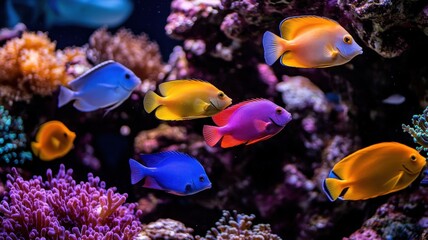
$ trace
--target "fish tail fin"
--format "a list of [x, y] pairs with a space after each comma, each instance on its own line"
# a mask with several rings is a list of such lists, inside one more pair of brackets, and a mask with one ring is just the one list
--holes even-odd
[[208, 145], [212, 147], [218, 143], [223, 136], [220, 132], [218, 127], [208, 125], [204, 125], [203, 130], [203, 135], [205, 140]]
[[58, 98], [58, 107], [62, 107], [63, 106], [69, 102], [74, 99], [74, 92], [71, 90], [63, 86], [60, 86], [60, 90]]
[[37, 142], [32, 142], [31, 144], [31, 148], [34, 155], [39, 156], [40, 152], [40, 144]]
[[262, 42], [264, 50], [264, 55], [265, 61], [268, 65], [272, 65], [280, 56], [284, 54], [285, 51], [283, 42], [284, 42], [282, 38], [269, 31], [266, 31], [263, 36]]
[[347, 188], [344, 183], [346, 182], [343, 180], [338, 179], [334, 178], [328, 178], [324, 180], [323, 183], [322, 187], [325, 194], [326, 194], [330, 201], [334, 201], [342, 195], [347, 189]]
[[143, 102], [144, 106], [144, 110], [145, 109], [147, 113], [150, 113], [158, 107], [160, 106], [160, 101], [161, 97], [154, 92], [152, 91], [148, 91], [145, 95]]
[[138, 183], [140, 181], [147, 176], [147, 168], [140, 163], [133, 159], [129, 159], [129, 163], [131, 172], [131, 183], [134, 184]]

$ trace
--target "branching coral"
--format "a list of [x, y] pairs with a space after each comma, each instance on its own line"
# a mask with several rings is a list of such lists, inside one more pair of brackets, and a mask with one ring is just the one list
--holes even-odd
[[234, 210], [232, 214], [228, 211], [224, 209], [223, 215], [220, 219], [216, 224], [216, 228], [211, 228], [207, 233], [205, 237], [195, 236], [196, 239], [236, 239], [267, 240], [267, 239], [271, 240], [282, 239], [276, 235], [271, 233], [270, 224], [260, 224], [253, 226], [253, 222], [255, 218], [255, 215], [251, 215], [239, 214]]
[[134, 203], [125, 203], [128, 194], [115, 193], [115, 188], [105, 189], [105, 183], [90, 173], [88, 175], [88, 182], [77, 183], [72, 177], [72, 169], [66, 170], [62, 163], [57, 176], [54, 177], [51, 170], [47, 169], [47, 179], [44, 183], [41, 176], [36, 176], [32, 179], [27, 181], [20, 176], [14, 167], [12, 173], [7, 175], [8, 179], [6, 186], [7, 193], [0, 205], [0, 238], [15, 239], [36, 239], [41, 238], [62, 239], [132, 239], [141, 229], [141, 224], [138, 219], [141, 214]]
[[32, 160], [32, 155], [30, 151], [25, 151], [26, 147], [26, 136], [24, 132], [23, 120], [19, 117], [14, 117], [9, 115], [9, 111], [4, 108], [4, 106], [0, 105], [0, 161], [9, 164], [9, 163], [16, 164], [22, 164], [28, 161]]
[[402, 127], [403, 131], [409, 133], [413, 138], [414, 142], [421, 145], [415, 148], [419, 151], [424, 150], [424, 151], [428, 151], [428, 106], [423, 112], [422, 114], [413, 116], [412, 121], [413, 127], [412, 127], [408, 125], [402, 124]]
[[111, 59], [123, 64], [134, 72], [142, 81], [144, 90], [153, 89], [158, 81], [164, 77], [164, 67], [157, 43], [149, 41], [148, 37], [144, 34], [136, 36], [129, 30], [125, 29], [121, 29], [114, 35], [110, 34], [104, 27], [94, 32], [89, 39], [88, 56], [95, 64]]
[[8, 41], [0, 50], [0, 60], [2, 63], [2, 68], [0, 68], [0, 97], [4, 97], [11, 101], [29, 100], [33, 94], [44, 96], [51, 95], [53, 91], [57, 89], [58, 85], [67, 83], [76, 76], [72, 74], [67, 74], [67, 70], [70, 66], [81, 62], [83, 59], [76, 59], [76, 57], [83, 55], [77, 51], [55, 51], [56, 44], [49, 39], [46, 33], [38, 32], [24, 32], [21, 38], [15, 38]]

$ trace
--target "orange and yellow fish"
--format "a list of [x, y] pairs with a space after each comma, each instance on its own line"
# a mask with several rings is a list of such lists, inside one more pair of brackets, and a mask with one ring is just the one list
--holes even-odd
[[231, 104], [232, 100], [222, 91], [218, 89], [210, 83], [199, 80], [176, 80], [165, 82], [159, 85], [159, 89], [162, 96], [158, 95], [152, 91], [147, 92], [144, 99], [144, 107], [146, 112], [150, 113], [156, 109], [155, 116], [161, 120], [186, 120], [200, 118], [209, 117], [219, 112]]
[[339, 65], [346, 63], [356, 56], [362, 53], [362, 48], [356, 43], [351, 35], [340, 25], [336, 21], [323, 17], [308, 15], [310, 16], [300, 16], [290, 17], [283, 20], [280, 25], [281, 38], [273, 33], [268, 31], [264, 33], [263, 38], [264, 57], [267, 64], [272, 65], [279, 57], [282, 65], [301, 68], [321, 68]]
[[337, 199], [348, 200], [362, 200], [372, 198], [394, 192], [404, 189], [418, 177], [421, 171], [426, 164], [426, 159], [418, 151], [403, 144], [395, 142], [382, 142], [359, 150], [341, 160], [334, 166], [329, 175], [323, 182], [323, 189], [329, 199], [333, 201]]
[[59, 121], [54, 120], [45, 123], [40, 126], [38, 132], [36, 136], [36, 141], [31, 143], [31, 147], [34, 154], [42, 160], [46, 161], [50, 161], [65, 155], [70, 151], [73, 146], [73, 142], [76, 136], [76, 134], [68, 129], [63, 123]]

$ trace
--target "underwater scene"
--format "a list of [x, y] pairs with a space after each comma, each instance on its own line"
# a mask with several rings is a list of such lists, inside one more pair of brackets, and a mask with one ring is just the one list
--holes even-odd
[[428, 240], [428, 171], [426, 165], [428, 148], [428, 2], [420, 0], [323, 0], [2, 0], [0, 4], [0, 239], [165, 239], [404, 240]]

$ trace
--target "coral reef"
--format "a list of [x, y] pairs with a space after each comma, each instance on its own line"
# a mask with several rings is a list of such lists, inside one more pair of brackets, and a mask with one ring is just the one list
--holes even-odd
[[[84, 72], [88, 65], [82, 51], [76, 50], [55, 51], [56, 44], [49, 39], [46, 33], [38, 32], [24, 32], [20, 38], [14, 38], [7, 41], [5, 45], [0, 48], [0, 60], [2, 63], [2, 68], [0, 68], [0, 97], [3, 97], [11, 103], [14, 101], [29, 101], [34, 94], [44, 96], [50, 95], [57, 89], [58, 85], [65, 85], [77, 75]], [[68, 70], [76, 64], [82, 66], [79, 71], [73, 70], [72, 74], [68, 74]]]
[[166, 240], [173, 239], [177, 240], [184, 239], [191, 240], [189, 239], [194, 239], [193, 234], [192, 236], [193, 229], [187, 227], [182, 223], [172, 219], [159, 219], [156, 221], [143, 226], [143, 230], [137, 235], [135, 239], [138, 240], [164, 239]]
[[175, 126], [170, 126], [165, 123], [163, 123], [154, 129], [141, 131], [135, 138], [134, 143], [134, 153], [150, 153], [154, 152], [159, 149], [169, 146], [174, 142], [184, 142], [187, 138], [187, 131], [185, 127]]
[[14, 165], [23, 164], [32, 160], [32, 156], [31, 152], [27, 151], [27, 138], [24, 129], [23, 121], [21, 117], [16, 117], [9, 115], [9, 111], [5, 109], [6, 108], [0, 104], [0, 162], [7, 164], [16, 164]]
[[216, 227], [211, 228], [207, 233], [205, 237], [197, 236], [196, 235], [195, 239], [202, 239], [200, 240], [208, 239], [212, 240], [217, 239], [237, 239], [266, 240], [268, 239], [273, 240], [277, 240], [282, 239], [275, 234], [271, 233], [270, 224], [258, 224], [253, 226], [253, 222], [255, 218], [255, 215], [238, 214], [237, 211], [230, 212], [224, 209], [223, 215], [216, 224]]
[[423, 151], [427, 152], [428, 150], [428, 106], [423, 112], [422, 114], [418, 115], [413, 115], [412, 120], [413, 127], [412, 127], [408, 125], [402, 124], [402, 127], [403, 131], [409, 133], [413, 139], [414, 143], [418, 143], [416, 144], [420, 145], [415, 148], [419, 151], [423, 150]]
[[154, 90], [159, 81], [164, 78], [164, 67], [157, 43], [150, 41], [147, 35], [143, 34], [136, 36], [129, 30], [124, 28], [120, 29], [114, 36], [104, 28], [101, 28], [96, 31], [90, 36], [87, 55], [89, 59], [95, 64], [97, 64], [110, 59], [117, 61], [130, 69], [141, 79], [142, 83], [141, 88], [144, 93], [148, 90]]
[[342, 12], [352, 21], [352, 25], [361, 39], [372, 49], [385, 58], [390, 58], [399, 56], [413, 45], [416, 39], [423, 41], [427, 34], [428, 18], [428, 6], [422, 1], [408, 1], [404, 0], [396, 1], [385, 0], [379, 1], [347, 0], [339, 0], [338, 4]]
[[0, 43], [16, 37], [19, 37], [23, 32], [27, 30], [27, 28], [24, 23], [19, 23], [14, 26], [14, 27], [10, 29], [8, 28], [4, 28], [0, 29]]
[[133, 239], [141, 230], [141, 224], [139, 218], [141, 211], [136, 209], [136, 203], [125, 203], [128, 194], [115, 193], [115, 188], [105, 189], [105, 183], [98, 178], [89, 173], [87, 182], [76, 183], [72, 176], [72, 169], [66, 170], [62, 163], [56, 177], [49, 168], [46, 173], [46, 182], [39, 176], [35, 176], [30, 180], [24, 180], [14, 167], [7, 177], [6, 189], [7, 193], [1, 202], [0, 209], [0, 237], [7, 239], [37, 239], [41, 238], [60, 239]]

